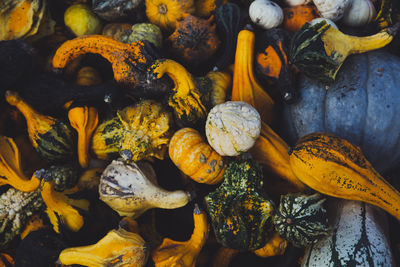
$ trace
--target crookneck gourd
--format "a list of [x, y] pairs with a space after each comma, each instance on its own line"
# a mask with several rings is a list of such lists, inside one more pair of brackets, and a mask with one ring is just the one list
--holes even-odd
[[94, 131], [98, 124], [98, 110], [94, 107], [83, 106], [81, 107], [74, 107], [69, 110], [68, 115], [69, 121], [71, 125], [78, 133], [78, 140], [77, 144], [78, 158], [80, 164], [82, 168], [87, 168], [89, 163], [89, 147], [92, 135]]
[[255, 33], [249, 30], [240, 31], [237, 39], [237, 43], [234, 68], [233, 76], [232, 97], [231, 101], [243, 101], [253, 106], [260, 114], [262, 120], [266, 123], [271, 123], [273, 120], [273, 112], [274, 102], [270, 96], [264, 90], [255, 78], [253, 69], [254, 59], [254, 55]]
[[400, 220], [400, 193], [383, 178], [372, 166], [366, 159], [362, 153], [360, 148], [354, 146], [347, 141], [332, 134], [324, 133], [314, 133], [301, 138], [292, 149], [290, 153], [290, 165], [293, 172], [299, 180], [313, 189], [321, 193], [335, 197], [366, 202], [381, 208]]
[[157, 60], [148, 70], [148, 80], [159, 79], [166, 73], [174, 82], [174, 87], [171, 92], [170, 96], [168, 100], [168, 105], [173, 108], [175, 116], [182, 125], [190, 127], [203, 122], [206, 118], [206, 109], [201, 101], [201, 95], [191, 74], [179, 63], [173, 60], [167, 59]]
[[359, 37], [347, 35], [330, 25], [324, 20], [314, 25], [307, 23], [295, 34], [291, 41], [289, 57], [291, 62], [302, 72], [313, 79], [326, 83], [333, 83], [339, 70], [348, 55], [362, 53], [384, 47], [392, 41], [394, 35], [398, 30], [400, 23], [388, 28], [374, 35], [363, 37]]
[[294, 103], [297, 99], [297, 94], [295, 88], [295, 81], [294, 74], [290, 65], [289, 64], [287, 55], [289, 50], [290, 39], [291, 37], [286, 31], [278, 28], [265, 31], [256, 36], [257, 38], [255, 46], [255, 69], [256, 73], [261, 74], [259, 77], [278, 86], [280, 91], [281, 98], [287, 103]]
[[224, 181], [216, 190], [205, 197], [205, 200], [215, 234], [217, 239], [223, 246], [244, 251], [249, 250], [255, 250], [264, 246], [268, 239], [268, 234], [272, 227], [272, 214], [274, 210], [274, 204], [265, 194], [263, 190], [263, 176], [261, 167], [251, 159], [234, 160], [228, 164], [224, 173]]
[[196, 261], [198, 256], [208, 237], [209, 230], [209, 226], [207, 218], [206, 212], [201, 210], [196, 204], [193, 212], [194, 228], [193, 232], [189, 240], [183, 242], [179, 241], [175, 241], [168, 238], [165, 238], [160, 246], [155, 249], [152, 253], [152, 258], [154, 262], [156, 267], [167, 267], [171, 266], [180, 267], [192, 267], [196, 266]]
[[273, 217], [273, 221], [275, 228], [279, 235], [289, 241], [294, 245], [298, 247], [305, 247], [327, 235], [329, 231], [328, 220], [326, 210], [323, 206], [323, 204], [327, 199], [318, 193], [311, 195], [297, 193], [295, 194], [289, 194], [281, 196], [280, 203]]
[[176, 30], [166, 39], [169, 46], [169, 51], [176, 57], [193, 69], [201, 63], [210, 59], [214, 54], [218, 48], [220, 43], [216, 30], [216, 25], [214, 22], [214, 16], [211, 16], [207, 19], [198, 18], [198, 17], [190, 15], [186, 15], [184, 19], [177, 22]]
[[105, 236], [95, 244], [81, 247], [76, 247], [64, 249], [59, 256], [59, 260], [62, 264], [67, 265], [79, 264], [80, 265], [97, 267], [106, 266], [111, 266], [120, 267], [124, 266], [141, 267], [146, 264], [148, 257], [148, 249], [146, 243], [140, 235], [136, 233], [129, 232], [121, 228], [117, 230], [112, 230], [108, 232], [106, 236]]
[[260, 134], [261, 122], [260, 116], [255, 108], [244, 102], [238, 101], [229, 101], [213, 107], [208, 115], [206, 123], [206, 134], [208, 142], [215, 151], [222, 156], [236, 156], [249, 150], [253, 146]]
[[130, 44], [123, 43], [106, 36], [98, 35], [86, 35], [64, 42], [57, 50], [52, 61], [53, 67], [58, 69], [65, 68], [68, 63], [79, 56], [88, 53], [99, 54], [111, 63], [114, 74], [114, 78], [118, 83], [122, 83], [130, 88], [135, 88], [138, 84], [140, 79], [144, 78], [142, 71], [147, 69], [147, 65], [156, 58], [156, 52], [147, 41], [141, 41]]
[[171, 139], [169, 146], [169, 155], [171, 159], [178, 168], [196, 182], [210, 184], [214, 184], [218, 183], [222, 180], [225, 167], [222, 157], [208, 145], [198, 131], [190, 128], [183, 128], [176, 132]]
[[114, 160], [104, 171], [101, 177], [99, 187], [100, 199], [116, 211], [122, 216], [130, 216], [135, 218], [139, 216], [147, 210], [152, 208], [175, 209], [186, 205], [190, 199], [190, 194], [181, 190], [173, 191], [167, 191], [158, 186], [154, 171], [148, 163], [126, 163], [121, 160]]
[[74, 136], [71, 127], [60, 120], [49, 116], [43, 115], [37, 112], [29, 105], [15, 92], [7, 91], [6, 94], [6, 99], [9, 104], [14, 106], [23, 114], [26, 119], [29, 137], [32, 144], [35, 149], [42, 158], [50, 162], [58, 162], [71, 159], [74, 152]]
[[13, 139], [4, 136], [0, 136], [0, 186], [7, 184], [11, 186], [20, 191], [26, 192], [30, 192], [35, 190], [39, 187], [41, 182], [38, 178], [33, 175], [31, 179], [27, 178], [24, 173], [21, 166], [21, 155], [19, 150]]
[[171, 135], [172, 115], [158, 102], [151, 100], [143, 100], [135, 105], [126, 107], [122, 110], [117, 112], [117, 116], [100, 124], [96, 129], [93, 135], [91, 147], [95, 155], [100, 159], [109, 159], [116, 158], [120, 154], [127, 160], [137, 161], [146, 158], [156, 157], [163, 160]]

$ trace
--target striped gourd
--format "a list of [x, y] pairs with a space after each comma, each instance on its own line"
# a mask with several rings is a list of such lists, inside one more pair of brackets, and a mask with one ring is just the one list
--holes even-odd
[[9, 104], [15, 106], [24, 116], [27, 122], [27, 125], [29, 137], [32, 144], [35, 149], [42, 158], [50, 162], [58, 162], [71, 159], [74, 152], [74, 136], [72, 128], [67, 124], [62, 121], [52, 117], [40, 114], [29, 105], [15, 92], [7, 91], [6, 94], [6, 99]]
[[302, 267], [314, 267], [327, 266], [331, 267], [342, 266], [364, 267], [381, 266], [389, 267], [394, 266], [393, 258], [388, 240], [383, 231], [384, 213], [371, 205], [356, 201], [341, 200], [337, 203], [331, 203], [337, 208], [332, 217], [335, 218], [333, 229], [329, 235], [316, 243], [309, 246], [306, 250], [302, 263]]
[[312, 195], [308, 195], [299, 193], [289, 194], [281, 196], [280, 205], [273, 218], [274, 225], [276, 230], [280, 236], [286, 239], [296, 246], [300, 247], [304, 247], [324, 236], [327, 235], [329, 228], [327, 218], [326, 211], [322, 205], [326, 199], [324, 198], [318, 192]]

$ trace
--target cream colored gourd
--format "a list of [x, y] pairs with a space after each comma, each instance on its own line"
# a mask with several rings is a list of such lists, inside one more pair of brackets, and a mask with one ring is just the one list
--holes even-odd
[[306, 5], [312, 2], [312, 0], [284, 0], [284, 3], [287, 5], [293, 7], [291, 6]]
[[342, 18], [351, 0], [313, 0], [313, 1], [319, 12], [321, 16], [322, 17], [330, 19], [333, 21], [337, 21]]
[[181, 190], [171, 192], [160, 188], [157, 184], [155, 173], [150, 164], [146, 163], [126, 163], [121, 160], [114, 160], [104, 171], [101, 177], [99, 189], [100, 199], [116, 211], [122, 216], [129, 216], [136, 218], [147, 210], [152, 208], [173, 209], [184, 206], [190, 201], [190, 194]]
[[216, 152], [223, 156], [236, 156], [243, 152], [248, 151], [254, 144], [260, 134], [261, 128], [261, 121], [259, 113], [250, 105], [244, 102], [238, 101], [230, 101], [220, 104], [211, 109], [208, 115], [206, 123], [206, 134], [208, 142]]
[[251, 3], [249, 10], [249, 15], [252, 22], [264, 29], [269, 29], [274, 28], [278, 26], [282, 23], [284, 17], [283, 12], [279, 5], [271, 1], [267, 0], [256, 0]]
[[348, 26], [357, 27], [366, 25], [372, 21], [373, 21], [376, 15], [376, 10], [373, 3], [369, 0], [351, 0], [350, 4], [346, 10], [342, 19], [343, 23]]

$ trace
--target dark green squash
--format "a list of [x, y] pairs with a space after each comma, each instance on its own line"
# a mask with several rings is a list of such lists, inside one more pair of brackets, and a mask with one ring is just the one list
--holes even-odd
[[272, 227], [272, 220], [271, 216], [274, 209], [274, 204], [265, 194], [263, 190], [263, 177], [262, 170], [259, 164], [250, 159], [233, 160], [227, 167], [224, 174], [224, 181], [216, 190], [205, 197], [205, 200], [217, 240], [224, 246], [242, 251], [253, 250], [263, 247], [266, 243], [268, 238], [268, 234]]
[[281, 237], [289, 241], [294, 245], [298, 247], [304, 247], [313, 242], [328, 234], [329, 229], [326, 211], [323, 206], [322, 206], [326, 199], [318, 193], [312, 195], [308, 195], [300, 193], [294, 193], [281, 196], [280, 205], [272, 219], [276, 230]]
[[333, 133], [360, 147], [366, 157], [380, 173], [399, 166], [400, 158], [400, 121], [399, 117], [400, 111], [400, 58], [392, 54], [382, 51], [375, 51], [364, 54], [351, 56], [346, 61], [339, 72], [335, 82], [328, 87], [303, 75], [298, 79], [299, 101], [295, 104], [285, 106], [283, 123], [288, 142], [293, 143], [306, 134], [317, 132], [326, 132]]
[[217, 59], [215, 63], [215, 67], [220, 70], [223, 70], [231, 64], [233, 64], [235, 54], [237, 38], [238, 34], [241, 29], [243, 25], [242, 20], [241, 10], [237, 4], [233, 3], [226, 3], [216, 9], [215, 14], [215, 19], [217, 26], [217, 30], [221, 40], [222, 40]]

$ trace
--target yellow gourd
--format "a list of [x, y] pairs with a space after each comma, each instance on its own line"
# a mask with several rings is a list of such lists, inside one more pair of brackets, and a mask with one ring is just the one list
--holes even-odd
[[266, 244], [265, 246], [261, 248], [254, 251], [254, 252], [257, 256], [265, 258], [278, 255], [283, 255], [285, 251], [288, 244], [287, 240], [284, 239], [279, 236], [277, 232], [274, 232], [273, 236], [271, 238]]
[[209, 225], [207, 220], [207, 216], [205, 212], [200, 210], [196, 204], [193, 215], [194, 223], [194, 230], [191, 237], [188, 241], [182, 242], [172, 240], [168, 238], [164, 239], [162, 244], [152, 253], [152, 257], [156, 267], [169, 267], [173, 266], [178, 267], [194, 267], [198, 256], [207, 239], [209, 231]]
[[332, 134], [322, 133], [314, 133], [303, 137], [298, 141], [291, 151], [289, 160], [291, 169], [298, 179], [313, 189], [321, 193], [335, 197], [366, 202], [381, 208], [400, 220], [400, 193], [383, 178], [372, 166], [366, 159], [359, 148], [354, 146], [347, 141]]

